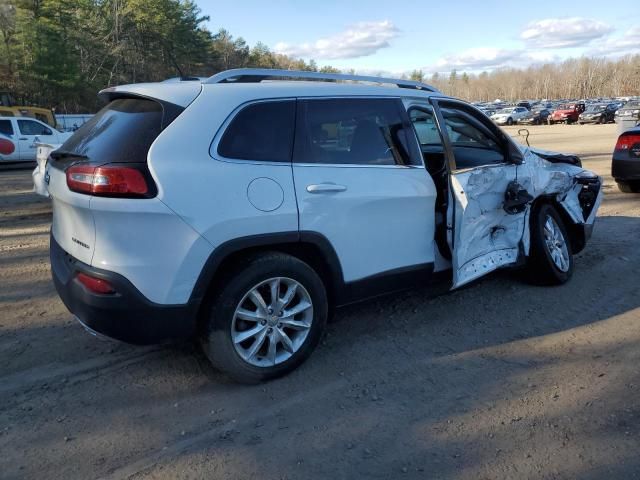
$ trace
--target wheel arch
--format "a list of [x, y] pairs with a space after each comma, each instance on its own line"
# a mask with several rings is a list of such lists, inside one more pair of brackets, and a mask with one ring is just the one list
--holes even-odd
[[583, 225], [575, 222], [562, 204], [552, 195], [544, 195], [535, 199], [532, 205], [530, 218], [529, 222], [531, 222], [534, 215], [541, 206], [547, 204], [553, 206], [560, 216], [567, 230], [570, 237], [571, 245], [573, 254], [577, 254], [583, 250], [586, 244], [587, 239]]
[[271, 252], [278, 252], [291, 255], [310, 265], [320, 277], [324, 284], [326, 289], [330, 307], [335, 306], [339, 301], [339, 297], [344, 285], [344, 280], [340, 263], [335, 250], [327, 238], [317, 232], [295, 231], [248, 236], [231, 240], [220, 245], [209, 256], [196, 282], [189, 302], [194, 304], [198, 310], [198, 323], [200, 323], [209, 306], [208, 301], [226, 274], [242, 259], [249, 255]]

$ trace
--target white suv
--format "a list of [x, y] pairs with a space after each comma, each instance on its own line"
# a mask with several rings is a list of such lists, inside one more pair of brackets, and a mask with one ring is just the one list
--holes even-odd
[[320, 339], [331, 308], [394, 291], [427, 284], [439, 273], [454, 289], [500, 267], [527, 266], [532, 279], [547, 284], [567, 282], [573, 271], [573, 254], [582, 249], [591, 232], [601, 196], [601, 178], [579, 167], [579, 158], [519, 147], [481, 112], [465, 102], [449, 98], [425, 84], [400, 80], [303, 72], [246, 69], [223, 72], [206, 80], [129, 85], [106, 89], [99, 94], [109, 103], [49, 157], [45, 175], [53, 202], [51, 257], [53, 280], [63, 301], [88, 329], [125, 341], [140, 344], [190, 337], [200, 338], [211, 363], [239, 381], [256, 383], [291, 371], [308, 357]]

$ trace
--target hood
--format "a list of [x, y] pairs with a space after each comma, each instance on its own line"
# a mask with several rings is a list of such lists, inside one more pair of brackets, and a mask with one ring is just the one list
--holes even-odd
[[582, 167], [582, 163], [580, 159], [577, 155], [573, 154], [567, 154], [551, 151], [541, 149], [533, 147], [521, 146], [523, 151], [527, 149], [531, 152], [544, 159], [552, 163], [563, 163], [573, 165], [578, 167]]

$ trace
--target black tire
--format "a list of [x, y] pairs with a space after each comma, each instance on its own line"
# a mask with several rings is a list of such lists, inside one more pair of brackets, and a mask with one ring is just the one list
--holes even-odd
[[630, 182], [628, 182], [618, 181], [617, 184], [620, 191], [624, 193], [640, 193], [640, 181]]
[[[243, 383], [253, 384], [283, 376], [296, 368], [308, 358], [319, 342], [325, 329], [328, 313], [328, 302], [325, 286], [316, 272], [307, 264], [295, 257], [277, 252], [269, 252], [247, 257], [226, 274], [218, 292], [212, 300], [206, 327], [201, 343], [205, 354], [214, 366], [236, 381]], [[307, 336], [297, 351], [286, 360], [275, 365], [262, 367], [253, 365], [244, 360], [235, 349], [232, 338], [232, 324], [236, 308], [248, 292], [258, 284], [273, 277], [286, 277], [294, 280], [303, 286], [310, 296], [313, 307], [312, 323]]]
[[514, 123], [513, 119], [510, 116], [507, 120], [506, 124], [509, 126], [513, 125]]
[[[574, 267], [573, 254], [571, 246], [570, 237], [561, 216], [553, 206], [549, 204], [543, 204], [532, 212], [530, 228], [531, 239], [530, 254], [528, 258], [526, 267], [529, 280], [534, 284], [543, 285], [558, 285], [567, 282], [572, 276]], [[568, 255], [568, 267], [565, 272], [557, 266], [553, 259], [545, 241], [545, 236], [544, 227], [548, 217], [552, 218], [562, 234]]]

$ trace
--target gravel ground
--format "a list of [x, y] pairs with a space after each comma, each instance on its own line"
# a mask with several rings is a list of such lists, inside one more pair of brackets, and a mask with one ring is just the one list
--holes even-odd
[[[532, 145], [581, 154], [587, 167], [606, 177], [606, 193], [592, 241], [577, 258], [575, 276], [566, 286], [551, 288], [529, 286], [513, 271], [500, 271], [462, 290], [438, 296], [424, 288], [339, 310], [322, 345], [306, 364], [288, 377], [258, 386], [239, 386], [211, 369], [202, 355], [191, 344], [143, 348], [99, 340], [85, 333], [59, 301], [50, 280], [48, 259], [49, 203], [30, 193], [30, 170], [2, 170], [0, 178], [0, 478], [67, 479], [263, 478], [268, 479], [438, 478], [477, 479], [513, 478], [560, 479], [640, 478], [640, 283], [638, 279], [640, 224], [640, 195], [620, 194], [610, 178], [610, 153], [616, 140], [615, 125], [530, 127]], [[518, 127], [506, 129], [515, 136]]]

